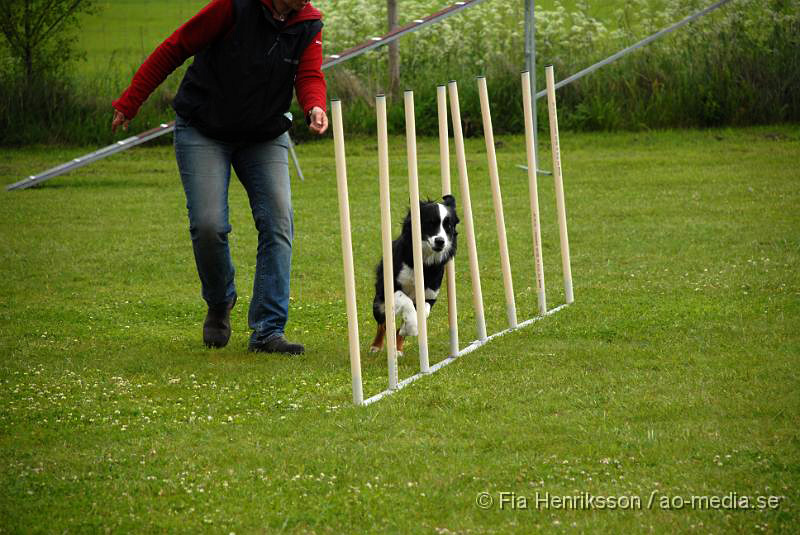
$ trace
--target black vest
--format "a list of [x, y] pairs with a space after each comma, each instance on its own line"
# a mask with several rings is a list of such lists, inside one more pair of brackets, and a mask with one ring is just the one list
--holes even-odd
[[173, 103], [174, 111], [207, 136], [227, 141], [264, 141], [274, 139], [289, 129], [291, 122], [285, 115], [291, 105], [295, 76], [301, 55], [323, 26], [321, 20], [306, 20], [282, 29], [277, 28], [269, 13], [259, 0], [234, 0], [234, 25], [228, 35], [196, 54], [194, 62], [186, 72]]

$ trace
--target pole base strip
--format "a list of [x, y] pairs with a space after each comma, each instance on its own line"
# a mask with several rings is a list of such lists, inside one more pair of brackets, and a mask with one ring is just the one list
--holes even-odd
[[548, 316], [550, 316], [569, 306], [568, 304], [563, 304], [546, 312], [544, 315], [536, 316], [521, 323], [515, 328], [509, 328], [489, 336], [483, 340], [476, 340], [463, 349], [459, 351], [457, 355], [446, 358], [439, 362], [431, 366], [428, 373], [418, 373], [403, 380], [398, 383], [396, 389], [388, 389], [363, 401], [362, 405], [366, 406], [376, 402], [397, 391], [407, 386], [417, 380], [425, 376], [433, 373], [463, 356], [473, 352], [493, 339], [523, 328]]

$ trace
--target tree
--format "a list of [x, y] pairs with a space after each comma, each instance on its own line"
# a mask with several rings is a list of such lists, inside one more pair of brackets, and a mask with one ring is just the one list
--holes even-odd
[[94, 0], [0, 0], [0, 32], [5, 39], [11, 56], [21, 68], [26, 85], [30, 84], [34, 78], [45, 72], [57, 70], [75, 56], [72, 34], [78, 28], [78, 15], [93, 11]]
[[[400, 72], [399, 63], [398, 42], [396, 40], [389, 43], [388, 48], [389, 58], [389, 94], [394, 97], [399, 96], [400, 88]], [[397, 26], [397, 0], [387, 0], [387, 9], [388, 31], [394, 30]]]

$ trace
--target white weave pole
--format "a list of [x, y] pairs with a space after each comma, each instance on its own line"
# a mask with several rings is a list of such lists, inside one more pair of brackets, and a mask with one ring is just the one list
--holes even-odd
[[505, 224], [494, 138], [486, 79], [481, 76], [477, 80], [488, 163], [499, 248], [509, 328], [517, 328], [517, 321], [515, 300]]
[[530, 80], [530, 75], [527, 71], [522, 73], [522, 88], [527, 156], [529, 188], [530, 206], [533, 240], [533, 246], [539, 315], [544, 316], [547, 310], [544, 275], [543, 268], [538, 191], [537, 176], [536, 170], [537, 166], [533, 126], [532, 99]]
[[389, 168], [388, 135], [386, 105], [386, 95], [378, 95], [375, 100], [376, 105], [379, 167], [381, 223], [385, 317], [385, 336], [387, 352], [389, 389], [397, 389], [398, 378], [396, 339], [395, 335], [396, 331], [393, 262], [390, 202]]
[[415, 297], [418, 331], [418, 337], [420, 368], [420, 373], [430, 373], [428, 354], [426, 306], [425, 296], [424, 271], [421, 242], [421, 217], [420, 213], [415, 119], [413, 91], [407, 90], [404, 94], [409, 187], [410, 199], [410, 209], [412, 228], [412, 249], [413, 249]]
[[351, 367], [353, 398], [354, 405], [363, 405], [363, 392], [360, 357], [354, 270], [350, 221], [349, 201], [341, 105], [340, 100], [331, 100], [331, 107], [336, 165], [337, 182], [344, 275], [346, 306], [348, 322], [348, 331]]
[[[440, 84], [437, 88], [437, 100], [439, 135], [440, 163], [442, 186], [442, 195], [451, 195], [450, 161], [447, 116], [447, 103], [446, 86]], [[446, 274], [448, 305], [448, 312], [450, 339], [450, 357], [458, 355], [459, 349], [457, 312], [456, 285], [454, 261], [454, 257], [446, 265]]]
[[478, 340], [485, 341], [487, 337], [481, 287], [476, 242], [473, 221], [464, 143], [457, 86], [456, 81], [450, 81], [448, 85], [456, 155], [459, 178], [460, 191], [463, 209], [463, 216], [462, 220], [465, 228], [473, 294], [473, 304], [475, 312]]
[[557, 210], [557, 214], [559, 225], [561, 251], [565, 293], [565, 300], [568, 305], [574, 302], [568, 236], [561, 163], [557, 114], [553, 65], [545, 66], [546, 79], [551, 141]]

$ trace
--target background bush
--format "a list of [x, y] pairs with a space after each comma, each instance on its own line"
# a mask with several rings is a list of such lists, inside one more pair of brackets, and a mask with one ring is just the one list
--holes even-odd
[[[567, 129], [600, 130], [759, 124], [800, 120], [800, 0], [733, 0], [730, 4], [611, 65], [559, 91], [560, 124]], [[491, 96], [494, 127], [498, 133], [522, 131], [519, 72], [524, 64], [524, 21], [521, 0], [491, 0], [401, 40], [401, 84], [415, 90], [419, 134], [436, 135], [435, 86], [455, 78], [458, 82], [466, 135], [480, 134], [480, 118], [474, 77], [486, 75]], [[121, 93], [150, 49], [142, 39], [140, 56], [90, 57], [90, 66], [76, 64], [71, 72], [40, 87], [36, 113], [18, 107], [19, 82], [4, 67], [0, 72], [0, 144], [43, 142], [98, 144], [110, 142], [110, 101]], [[633, 0], [626, 2], [604, 2], [599, 8], [580, 1], [567, 4], [554, 0], [550, 9], [537, 8], [537, 87], [543, 88], [543, 65], [554, 63], [557, 78], [563, 78], [710, 4], [705, 0]], [[380, 49], [326, 71], [330, 96], [342, 97], [349, 131], [371, 133], [374, 128], [373, 96], [388, 86], [386, 49]], [[385, 31], [385, 4], [372, 0], [318, 0], [314, 3], [326, 14], [325, 54], [335, 53]], [[172, 75], [149, 99], [134, 122], [136, 131], [147, 129], [173, 117], [169, 105], [186, 66]], [[442, 0], [400, 0], [400, 24], [442, 8]], [[390, 128], [395, 133], [404, 131], [402, 102], [389, 102]], [[308, 138], [306, 128], [298, 122], [293, 135], [299, 139]], [[0, 48], [0, 62], [9, 62], [7, 52]], [[539, 107], [540, 119], [544, 119], [544, 106]]]
[[[800, 2], [794, 0], [738, 0], [559, 91], [560, 124], [567, 129], [600, 130], [759, 124], [800, 120]], [[466, 132], [478, 133], [481, 122], [473, 77], [485, 73], [490, 87], [494, 127], [499, 132], [522, 131], [519, 73], [524, 62], [524, 25], [518, 0], [494, 0], [483, 4], [403, 39], [401, 49], [403, 85], [416, 89], [424, 111], [434, 110], [434, 85], [458, 79]], [[537, 9], [537, 88], [544, 88], [543, 65], [553, 63], [559, 80], [709, 5], [707, 1], [679, 0], [666, 3], [632, 0], [612, 12], [608, 24], [591, 15], [588, 2], [578, 2], [568, 9], [556, 1], [554, 9]], [[366, 102], [386, 84], [386, 54], [374, 53], [366, 58], [352, 61], [329, 73], [329, 92], [351, 101], [360, 99]], [[359, 36], [375, 34], [383, 16], [353, 17], [351, 13], [366, 10], [366, 0], [338, 1], [327, 22], [332, 29], [348, 28], [328, 36], [340, 49], [353, 45]], [[436, 135], [435, 114], [432, 121], [418, 121], [418, 129], [425, 134]], [[416, 1], [420, 13], [431, 11], [434, 2]], [[351, 115], [366, 114], [370, 106], [350, 106]], [[365, 116], [348, 124], [371, 126], [374, 120]], [[390, 125], [396, 133], [404, 129], [401, 118]], [[539, 107], [540, 120], [544, 118], [544, 106]]]

